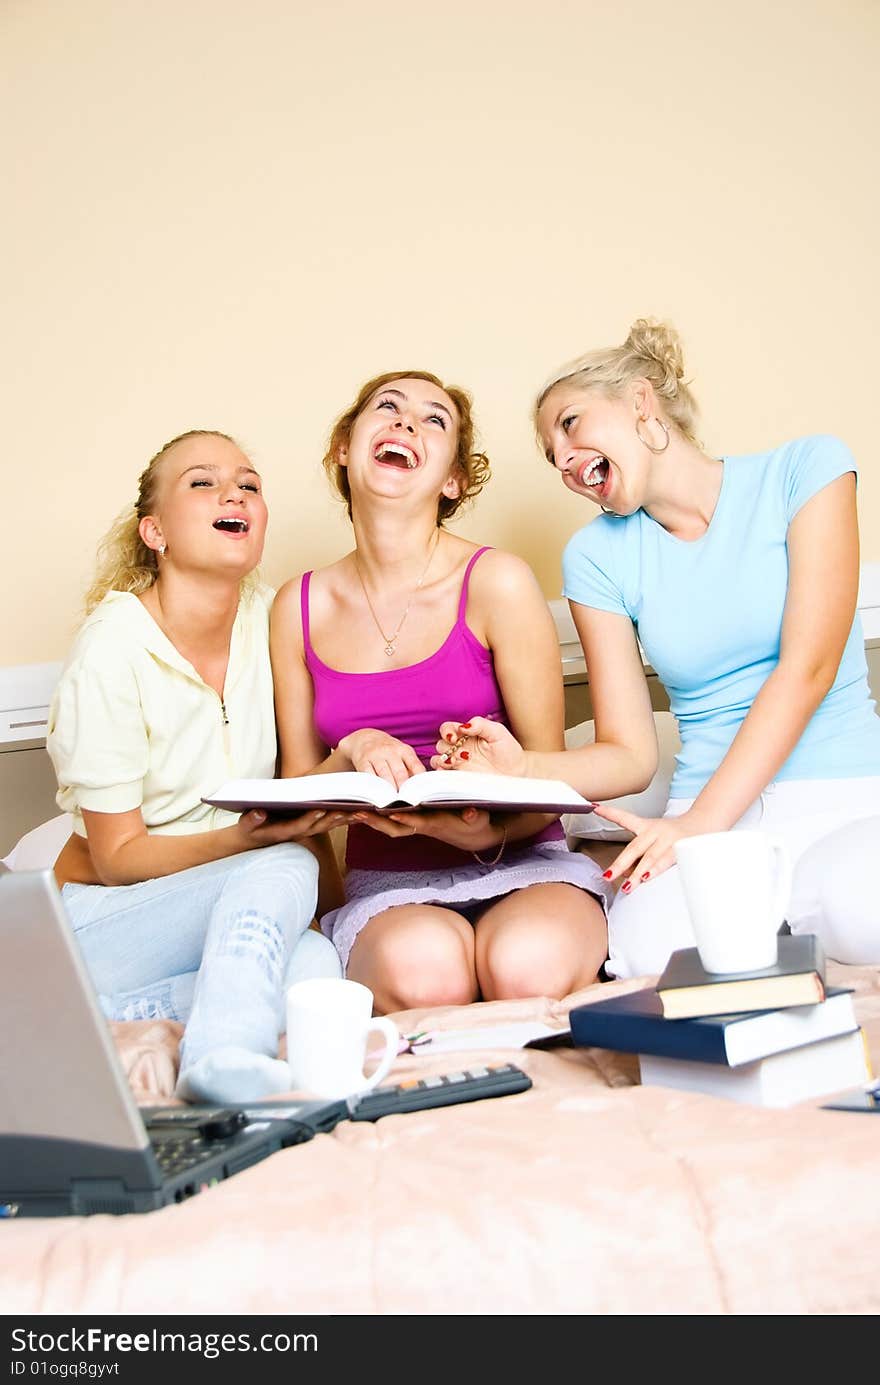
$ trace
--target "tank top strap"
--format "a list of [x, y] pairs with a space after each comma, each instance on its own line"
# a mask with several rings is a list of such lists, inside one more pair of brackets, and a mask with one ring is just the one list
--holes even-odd
[[478, 549], [472, 556], [467, 565], [463, 579], [459, 603], [457, 619], [458, 624], [464, 622], [471, 571], [479, 558], [487, 551], [492, 551], [492, 546], [486, 545]]
[[309, 571], [303, 574], [301, 581], [300, 603], [301, 607], [301, 620], [304, 654], [308, 660], [312, 653], [310, 634], [309, 601], [310, 578], [313, 572]]

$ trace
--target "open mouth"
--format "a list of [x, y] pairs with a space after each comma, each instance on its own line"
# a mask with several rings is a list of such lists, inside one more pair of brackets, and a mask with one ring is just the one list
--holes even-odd
[[213, 527], [222, 532], [233, 534], [246, 534], [249, 530], [249, 524], [247, 520], [239, 517], [227, 517], [218, 519], [214, 522]]
[[581, 471], [580, 478], [581, 484], [588, 488], [594, 488], [601, 490], [610, 475], [610, 465], [607, 459], [603, 457], [597, 457], [591, 463], [585, 464]]
[[418, 458], [413, 449], [402, 443], [390, 441], [385, 441], [378, 443], [374, 451], [374, 459], [380, 464], [393, 466], [403, 469], [415, 469], [418, 465]]

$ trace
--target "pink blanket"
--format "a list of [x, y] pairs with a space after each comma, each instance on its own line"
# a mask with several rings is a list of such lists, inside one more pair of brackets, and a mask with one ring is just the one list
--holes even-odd
[[[817, 1102], [780, 1112], [639, 1085], [636, 1059], [593, 1049], [508, 1052], [534, 1079], [531, 1091], [503, 1099], [386, 1118], [374, 1125], [343, 1123], [333, 1133], [284, 1151], [179, 1206], [142, 1216], [45, 1219], [4, 1224], [0, 1238], [0, 1303], [4, 1313], [583, 1314], [874, 1314], [880, 1311], [880, 1199], [877, 1194], [880, 1118], [819, 1110]], [[117, 1025], [118, 1046], [138, 1099], [155, 1102], [173, 1090], [179, 1025]], [[401, 1029], [468, 1027], [527, 1017], [561, 1023], [570, 1006], [645, 984], [619, 981], [559, 1001], [504, 1002], [394, 1016]], [[855, 986], [857, 1012], [880, 1067], [880, 969], [829, 965], [829, 982]], [[401, 1056], [392, 1078], [449, 1070], [492, 1054]]]

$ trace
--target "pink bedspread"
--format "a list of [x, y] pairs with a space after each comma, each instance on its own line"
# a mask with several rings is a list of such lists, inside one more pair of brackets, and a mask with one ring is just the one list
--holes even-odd
[[[518, 1096], [384, 1119], [375, 1125], [343, 1123], [333, 1133], [284, 1151], [184, 1204], [146, 1215], [35, 1220], [4, 1224], [0, 1233], [0, 1308], [6, 1314], [50, 1313], [535, 1314], [873, 1314], [880, 1311], [880, 1117], [819, 1111], [818, 1103], [778, 1112], [639, 1085], [636, 1059], [595, 1049], [508, 1053], [530, 1073], [534, 1087]], [[172, 1091], [179, 1027], [168, 1024], [117, 1025], [118, 1046], [139, 1100], [152, 1101]], [[582, 991], [563, 1002], [525, 1001], [395, 1015], [401, 1028], [460, 1027], [534, 1017], [561, 1021], [571, 1005], [645, 984], [624, 981]], [[856, 986], [858, 1013], [880, 1069], [880, 969], [829, 965], [829, 981]], [[472, 1054], [400, 1057], [393, 1078], [448, 1070], [479, 1059]]]

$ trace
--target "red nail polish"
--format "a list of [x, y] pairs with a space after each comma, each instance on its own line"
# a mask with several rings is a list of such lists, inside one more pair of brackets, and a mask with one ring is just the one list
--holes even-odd
[[646, 882], [650, 877], [650, 872], [646, 871], [646, 872], [642, 874], [640, 878], [640, 882]]
[[459, 755], [462, 760], [469, 760], [469, 751], [459, 751]]
[[628, 893], [632, 888], [631, 881], [627, 880], [621, 887], [621, 893]]
[[603, 879], [610, 879], [612, 876], [612, 869], [608, 869], [603, 872]]
[[470, 729], [471, 725], [471, 722], [467, 722], [465, 723], [461, 723], [462, 730], [463, 729]]
[[456, 738], [452, 733], [447, 733], [445, 738], [447, 742], [453, 743]]

